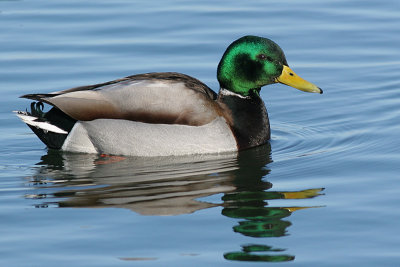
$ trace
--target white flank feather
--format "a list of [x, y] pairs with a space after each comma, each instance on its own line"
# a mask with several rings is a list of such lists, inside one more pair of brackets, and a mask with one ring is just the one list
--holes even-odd
[[42, 130], [60, 134], [69, 134], [66, 131], [58, 127], [47, 122], [37, 121], [35, 121], [39, 118], [32, 116], [28, 115], [26, 112], [16, 111], [14, 111], [19, 118], [24, 122], [29, 125], [42, 129]]

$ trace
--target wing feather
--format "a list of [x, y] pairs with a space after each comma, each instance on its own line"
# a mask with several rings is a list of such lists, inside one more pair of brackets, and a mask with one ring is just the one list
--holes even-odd
[[177, 73], [151, 73], [131, 76], [122, 79], [100, 84], [73, 88], [48, 94], [33, 94], [21, 96], [27, 98], [42, 101], [55, 106], [71, 117], [77, 120], [86, 121], [103, 118], [122, 119], [152, 123], [199, 125], [203, 125], [212, 121], [222, 113], [220, 106], [215, 102], [216, 94], [203, 83], [189, 76]]

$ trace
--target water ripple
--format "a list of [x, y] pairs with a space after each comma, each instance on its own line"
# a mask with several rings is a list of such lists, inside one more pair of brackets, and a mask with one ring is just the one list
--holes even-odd
[[[363, 147], [364, 142], [369, 141], [362, 136], [367, 136], [365, 130], [355, 130], [349, 126], [342, 126], [335, 128], [335, 125], [315, 127], [311, 127], [290, 123], [281, 123], [283, 122], [275, 124], [273, 131], [271, 144], [272, 148], [274, 161], [277, 160], [285, 160], [299, 157], [303, 157], [323, 153], [331, 156], [348, 151]], [[330, 130], [334, 127], [335, 131]]]

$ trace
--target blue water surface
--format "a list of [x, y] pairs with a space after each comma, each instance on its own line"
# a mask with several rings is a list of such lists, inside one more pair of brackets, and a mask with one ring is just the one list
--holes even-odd
[[[123, 1], [70, 1], [27, 0], [23, 1], [0, 1], [0, 206], [0, 266], [243, 266], [271, 264], [302, 266], [398, 266], [400, 261], [400, 210], [400, 179], [400, 111], [400, 14], [398, 1], [299, 1]], [[216, 67], [225, 49], [233, 40], [248, 34], [269, 37], [281, 46], [291, 67], [301, 76], [324, 89], [324, 95], [308, 94], [280, 84], [266, 86], [261, 92], [270, 116], [272, 132], [270, 144], [233, 155], [221, 155], [157, 158], [131, 158], [119, 161], [109, 157], [64, 153], [48, 150], [40, 141], [11, 111], [26, 109], [31, 102], [17, 97], [29, 93], [44, 93], [82, 85], [99, 83], [134, 74], [157, 71], [177, 71], [196, 77], [217, 91]]]

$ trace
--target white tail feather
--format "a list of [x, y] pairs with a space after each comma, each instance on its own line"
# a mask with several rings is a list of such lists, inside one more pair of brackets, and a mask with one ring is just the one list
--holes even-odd
[[66, 131], [58, 127], [47, 122], [39, 121], [35, 121], [39, 118], [29, 115], [28, 114], [28, 113], [20, 111], [14, 111], [19, 118], [25, 123], [34, 127], [42, 129], [42, 130], [60, 134], [69, 134]]

